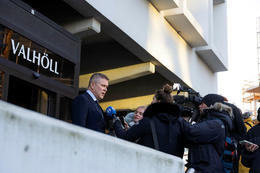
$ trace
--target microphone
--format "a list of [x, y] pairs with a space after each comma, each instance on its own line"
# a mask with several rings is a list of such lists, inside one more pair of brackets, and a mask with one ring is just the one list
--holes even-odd
[[125, 121], [124, 123], [124, 118], [121, 116], [118, 117], [116, 114], [116, 112], [115, 108], [111, 107], [113, 106], [108, 106], [106, 109], [106, 114], [108, 117], [113, 119], [113, 121], [119, 120], [122, 122], [120, 123], [124, 125]]
[[107, 116], [111, 117], [112, 118], [116, 115], [116, 111], [112, 106], [108, 106], [106, 109], [106, 111], [105, 111]]

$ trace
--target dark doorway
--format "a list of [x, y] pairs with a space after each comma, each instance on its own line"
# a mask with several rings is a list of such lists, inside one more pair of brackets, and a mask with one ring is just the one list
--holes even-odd
[[50, 116], [54, 116], [55, 114], [55, 108], [54, 106], [56, 102], [55, 95], [55, 94], [47, 90], [43, 89], [39, 87], [17, 78], [12, 76], [10, 76], [9, 85], [8, 95], [8, 99], [7, 101], [16, 105], [45, 114]]

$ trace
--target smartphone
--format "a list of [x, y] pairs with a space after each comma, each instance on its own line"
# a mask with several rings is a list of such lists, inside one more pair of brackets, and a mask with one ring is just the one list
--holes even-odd
[[257, 145], [251, 142], [246, 140], [243, 140], [238, 142], [242, 145], [245, 145], [246, 143], [252, 145]]

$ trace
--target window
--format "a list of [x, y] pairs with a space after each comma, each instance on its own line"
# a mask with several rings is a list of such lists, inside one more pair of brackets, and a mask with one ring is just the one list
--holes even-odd
[[71, 117], [71, 107], [72, 99], [70, 99], [66, 97], [61, 97], [60, 100], [60, 112], [59, 110], [60, 114], [59, 119], [63, 120], [67, 122], [72, 122]]
[[27, 82], [17, 78], [13, 76], [10, 76], [9, 84], [8, 97], [7, 101], [16, 105], [32, 110], [36, 111], [40, 113], [48, 115], [53, 117], [55, 116], [55, 112], [56, 94], [45, 89], [39, 88], [39, 87]]

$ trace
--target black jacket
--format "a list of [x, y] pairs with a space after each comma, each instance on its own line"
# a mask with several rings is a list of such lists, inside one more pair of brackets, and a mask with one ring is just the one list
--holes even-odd
[[231, 108], [227, 106], [217, 102], [214, 106], [207, 110], [205, 112], [204, 118], [199, 122], [193, 125], [188, 124], [184, 121], [183, 127], [186, 143], [189, 150], [188, 162], [187, 166], [195, 169], [197, 173], [219, 173], [223, 172], [223, 168], [221, 160], [221, 156], [224, 151], [224, 146], [226, 130], [232, 130], [232, 122], [230, 116]]
[[247, 132], [247, 130], [242, 117], [242, 113], [240, 109], [233, 104], [225, 102], [223, 103], [225, 104], [232, 108], [233, 115], [232, 122], [232, 129], [230, 133], [230, 135], [236, 139], [238, 141], [243, 140]]
[[183, 157], [184, 149], [183, 139], [181, 127], [181, 123], [182, 119], [179, 118], [180, 110], [178, 106], [174, 104], [164, 103], [154, 103], [149, 106], [144, 113], [144, 118], [140, 121], [138, 125], [135, 125], [126, 131], [121, 127], [121, 123], [118, 121], [115, 122], [114, 127], [117, 137], [130, 141], [134, 141], [138, 140], [138, 143], [148, 147], [155, 148], [154, 145], [151, 128], [150, 124], [150, 120], [153, 119], [158, 138], [159, 150], [163, 152], [177, 156], [181, 158]]
[[[243, 149], [242, 152], [242, 162], [246, 167], [250, 167], [250, 173], [260, 173], [260, 165], [259, 167], [260, 159], [260, 149], [258, 149], [254, 152], [253, 153], [248, 151], [245, 149]], [[252, 142], [256, 144], [260, 147], [260, 124], [258, 124], [250, 129], [247, 134], [246, 139], [247, 140]]]

